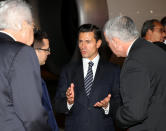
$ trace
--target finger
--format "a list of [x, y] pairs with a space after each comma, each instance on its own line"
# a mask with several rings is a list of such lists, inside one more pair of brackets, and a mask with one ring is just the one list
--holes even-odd
[[108, 94], [108, 96], [103, 100], [108, 103], [110, 101], [111, 95], [112, 94]]
[[72, 94], [71, 93], [67, 93], [66, 96], [67, 98], [71, 98], [72, 96]]
[[99, 102], [97, 106], [100, 107], [102, 107], [102, 103]]
[[70, 96], [69, 95], [71, 94], [71, 91], [69, 90], [67, 90], [66, 95]]
[[109, 95], [106, 97], [110, 99], [111, 98], [111, 94], [107, 94]]
[[74, 97], [68, 97], [67, 100], [70, 101], [74, 101]]
[[97, 102], [93, 105], [96, 106], [98, 105], [98, 102]]
[[93, 106], [97, 107], [101, 107], [103, 105], [99, 102], [98, 102]]
[[71, 88], [69, 87], [66, 92], [66, 93], [69, 92], [70, 92]]
[[71, 83], [70, 87], [71, 91], [71, 94], [74, 98], [74, 83]]
[[107, 105], [107, 102], [103, 100], [104, 101], [100, 101], [100, 103], [102, 107]]
[[71, 83], [70, 85], [71, 89], [74, 89], [74, 83]]

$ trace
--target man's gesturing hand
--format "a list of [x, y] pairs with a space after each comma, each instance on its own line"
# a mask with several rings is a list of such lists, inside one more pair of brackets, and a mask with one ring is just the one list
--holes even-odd
[[107, 108], [109, 102], [111, 97], [111, 94], [107, 94], [109, 95], [102, 100], [101, 101], [94, 104], [95, 107], [100, 107]]
[[74, 84], [72, 82], [69, 88], [68, 88], [66, 92], [67, 102], [70, 104], [74, 104]]

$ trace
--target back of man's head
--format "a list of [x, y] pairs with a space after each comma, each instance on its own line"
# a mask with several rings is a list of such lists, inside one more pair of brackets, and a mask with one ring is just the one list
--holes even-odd
[[7, 0], [5, 1], [1, 1], [0, 4], [0, 30], [10, 29], [15, 30], [17, 31], [21, 29], [22, 23], [24, 21], [25, 21], [30, 24], [32, 24], [33, 20], [32, 19], [32, 15], [30, 6], [24, 1], [22, 0]]
[[126, 16], [119, 16], [114, 18], [113, 18], [107, 21], [104, 27], [104, 31], [106, 36], [107, 36], [107, 38], [111, 40], [114, 37], [118, 38], [123, 41], [127, 42], [135, 39], [139, 36], [139, 34], [136, 28], [136, 26], [134, 22], [130, 17]]

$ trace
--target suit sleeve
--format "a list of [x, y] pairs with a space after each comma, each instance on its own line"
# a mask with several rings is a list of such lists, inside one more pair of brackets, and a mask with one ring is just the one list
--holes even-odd
[[127, 128], [133, 125], [138, 124], [142, 122], [147, 118], [148, 113], [148, 107], [150, 103], [150, 98], [152, 95], [153, 91], [150, 87], [150, 80], [149, 76], [148, 71], [143, 65], [133, 60], [131, 60], [126, 63], [125, 71], [122, 73], [121, 80], [121, 92], [123, 103], [123, 104], [118, 110], [116, 116], [117, 120], [117, 124], [122, 128]]
[[109, 111], [111, 116], [113, 119], [114, 121], [115, 119], [115, 118], [118, 107], [120, 107], [120, 106], [122, 102], [120, 94], [120, 69], [118, 68], [117, 67], [114, 71], [114, 77], [112, 89], [110, 104], [110, 111]]
[[9, 72], [10, 80], [10, 84], [12, 91], [12, 96], [14, 109], [17, 116], [20, 121], [22, 121], [23, 125], [27, 131], [49, 131], [49, 126], [48, 128], [47, 122], [48, 116], [43, 107], [41, 101], [42, 92], [41, 79], [40, 72], [40, 68], [37, 57], [34, 51], [31, 47], [23, 46], [17, 53], [13, 61]]
[[56, 107], [54, 107], [57, 113], [60, 113], [67, 114], [69, 111], [67, 107], [67, 102], [66, 93], [68, 86], [69, 88], [68, 82], [69, 84], [68, 80], [66, 68], [65, 67], [62, 71], [61, 75], [60, 76], [58, 85], [55, 98], [54, 97], [55, 106]]

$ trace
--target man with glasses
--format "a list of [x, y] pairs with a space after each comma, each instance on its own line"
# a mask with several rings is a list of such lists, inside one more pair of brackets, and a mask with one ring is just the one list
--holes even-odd
[[[33, 46], [36, 52], [39, 62], [40, 65], [44, 65], [47, 59], [47, 56], [50, 55], [49, 40], [47, 35], [46, 32], [42, 32], [41, 30], [37, 29], [36, 28], [34, 35], [34, 41]], [[45, 81], [42, 78], [42, 90], [43, 88], [42, 97], [42, 103], [45, 108], [47, 111], [49, 116], [48, 120], [48, 124], [49, 124], [52, 130], [53, 131], [58, 131], [58, 127], [56, 122], [52, 108], [52, 107], [49, 95]]]
[[153, 19], [145, 21], [142, 27], [141, 33], [141, 37], [147, 40], [148, 41], [152, 42], [163, 49], [166, 50], [166, 45], [162, 42], [164, 42], [164, 37], [165, 35], [163, 26], [160, 22], [160, 21], [156, 19]]
[[44, 65], [47, 59], [47, 56], [51, 54], [50, 53], [49, 42], [48, 37], [46, 33], [41, 31], [37, 29], [36, 28], [34, 35], [34, 41], [33, 46], [35, 50], [39, 60], [39, 64], [42, 65]]
[[164, 42], [166, 45], [166, 16], [162, 18], [161, 21], [162, 26], [163, 24], [164, 30]]
[[159, 20], [155, 19], [153, 19], [145, 21], [142, 27], [141, 33], [141, 37], [142, 37], [147, 40], [151, 42], [163, 42], [163, 36], [164, 38], [163, 33], [164, 30], [162, 25]]

